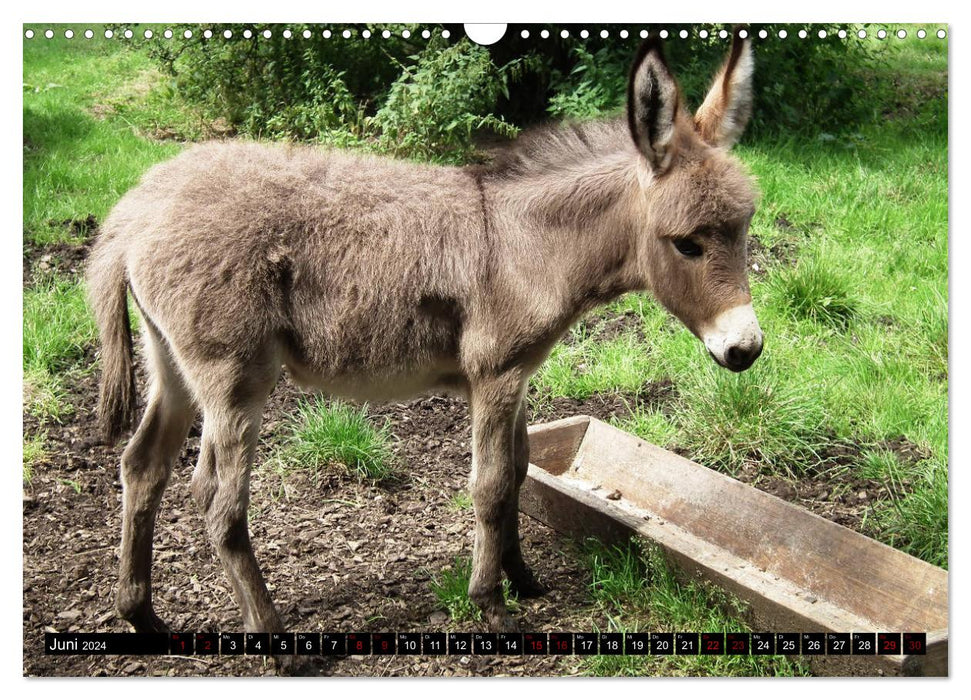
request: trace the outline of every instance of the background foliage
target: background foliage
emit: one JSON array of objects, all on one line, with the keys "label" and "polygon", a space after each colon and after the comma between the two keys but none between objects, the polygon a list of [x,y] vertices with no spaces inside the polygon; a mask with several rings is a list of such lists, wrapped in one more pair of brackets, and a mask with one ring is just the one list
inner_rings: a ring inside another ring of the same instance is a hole
[{"label": "background foliage", "polygon": [[[550,39],[536,40],[544,27],[530,26],[530,38],[521,37],[521,27],[511,27],[499,43],[483,48],[464,39],[442,38],[439,27],[428,41],[418,36],[418,26],[357,26],[346,39],[339,32],[327,38],[314,25],[290,25],[290,39],[275,25],[211,25],[215,39],[204,39],[205,26],[174,27],[174,40],[136,40],[132,45],[156,59],[183,98],[197,105],[209,120],[222,119],[232,131],[256,137],[314,140],[337,145],[370,147],[408,157],[460,163],[469,159],[475,135],[487,132],[513,137],[519,128],[552,118],[588,119],[623,109],[627,72],[640,38],[609,31],[604,39],[596,29],[590,38],[562,37],[550,26]],[[755,113],[747,138],[774,131],[849,132],[879,104],[864,76],[881,55],[871,42],[836,37],[836,25],[785,25],[790,41],[754,39],[757,59]],[[730,39],[718,36],[723,27],[713,26],[704,40],[693,33],[689,41],[673,37],[664,43],[667,56],[691,105],[699,105],[715,70],[725,56]],[[757,25],[750,28],[754,37],[763,28],[773,34],[783,25]],[[812,40],[797,39],[799,29],[812,32]],[[827,31],[827,39],[818,39],[820,29]],[[370,40],[359,36],[367,28]],[[449,36],[461,37],[458,27]]]}]

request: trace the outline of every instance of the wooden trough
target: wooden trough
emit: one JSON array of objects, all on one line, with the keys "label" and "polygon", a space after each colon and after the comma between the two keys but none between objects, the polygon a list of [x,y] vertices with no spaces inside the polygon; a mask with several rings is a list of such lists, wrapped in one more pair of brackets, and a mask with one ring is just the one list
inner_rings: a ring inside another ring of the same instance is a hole
[{"label": "wooden trough", "polygon": [[809,656],[815,672],[826,675],[948,675],[948,572],[642,440],[593,418],[581,416],[530,427],[531,463],[520,501],[520,510],[554,528],[574,536],[594,536],[611,542],[635,534],[654,541],[684,574],[707,579],[750,604],[753,630],[778,632],[927,632],[927,655]]}]

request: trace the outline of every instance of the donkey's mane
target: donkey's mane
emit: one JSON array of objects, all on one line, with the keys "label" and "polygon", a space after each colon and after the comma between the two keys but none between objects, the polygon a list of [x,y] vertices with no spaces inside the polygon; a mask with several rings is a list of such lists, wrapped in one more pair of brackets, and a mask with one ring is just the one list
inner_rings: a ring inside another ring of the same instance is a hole
[{"label": "donkey's mane", "polygon": [[518,200],[525,216],[542,221],[546,225],[581,225],[609,209],[629,188],[636,151],[625,120],[612,119],[538,127],[528,130],[510,145],[500,150],[490,163],[476,167],[476,177],[481,182],[503,188],[507,195]]},{"label": "donkey's mane", "polygon": [[583,168],[606,155],[632,146],[630,135],[625,121],[621,117],[608,120],[557,123],[533,127],[525,131],[514,141],[498,150],[491,162],[481,167],[481,173],[487,179],[511,180],[551,174],[551,172]]}]

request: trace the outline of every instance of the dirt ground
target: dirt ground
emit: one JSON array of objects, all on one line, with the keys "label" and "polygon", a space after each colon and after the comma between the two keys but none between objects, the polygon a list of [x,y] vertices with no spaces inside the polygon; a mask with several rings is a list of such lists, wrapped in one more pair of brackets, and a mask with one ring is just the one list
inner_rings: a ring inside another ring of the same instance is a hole
[{"label": "dirt ground", "polygon": [[[477,624],[451,621],[429,588],[432,577],[472,550],[473,513],[456,503],[456,495],[466,490],[470,463],[470,427],[464,400],[426,398],[370,408],[374,421],[389,421],[402,477],[379,485],[362,484],[347,476],[328,474],[316,481],[298,470],[284,477],[270,469],[257,467],[252,477],[250,523],[253,541],[277,607],[292,631],[473,631]],[[118,657],[44,656],[43,632],[130,632],[113,610],[121,513],[120,448],[100,443],[95,428],[96,374],[88,372],[70,377],[68,399],[76,411],[61,424],[40,422],[24,413],[24,434],[47,432],[47,459],[37,466],[23,497],[23,596],[24,674],[32,676],[223,675],[274,675],[278,669],[260,657]],[[241,629],[239,611],[189,493],[189,478],[200,448],[197,424],[174,471],[161,508],[155,538],[154,592],[156,612],[176,631],[233,631]],[[607,620],[588,603],[589,577],[573,544],[527,516],[521,516],[524,553],[551,592],[539,599],[521,601],[518,616],[525,631],[576,631],[607,627]],[[350,657],[321,661],[309,673],[360,676],[424,676],[565,675],[577,672],[577,657]],[[888,496],[883,487],[826,470],[797,483],[763,477],[755,467],[739,477],[844,525],[859,529],[870,506]],[[563,398],[535,403],[531,423],[580,414],[621,419],[640,403],[667,407],[677,395],[671,382],[660,382],[628,395],[598,395],[582,401]],[[25,285],[43,271],[78,272],[87,247],[60,245],[25,252]],[[265,440],[276,433],[300,396],[285,378],[267,405],[262,434]],[[847,444],[828,456],[833,467],[852,459],[857,448]],[[609,334],[629,321],[620,317],[607,325]],[[887,445],[906,456],[908,444]]]}]

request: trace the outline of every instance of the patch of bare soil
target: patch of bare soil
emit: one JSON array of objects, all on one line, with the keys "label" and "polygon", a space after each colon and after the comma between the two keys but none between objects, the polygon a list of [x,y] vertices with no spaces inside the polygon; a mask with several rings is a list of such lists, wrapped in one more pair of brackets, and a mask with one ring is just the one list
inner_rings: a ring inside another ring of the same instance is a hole
[{"label": "patch of bare soil", "polygon": [[[796,246],[790,241],[781,241],[769,247],[764,245],[757,235],[749,233],[748,238],[748,266],[751,273],[760,276],[764,276],[770,267],[779,264],[790,266],[796,262]],[[793,227],[783,215],[776,220],[776,226],[785,230]]]},{"label": "patch of bare soil", "polygon": [[39,246],[25,244],[23,254],[23,287],[29,287],[40,277],[54,273],[66,275],[79,275],[91,249],[98,223],[92,214],[84,219],[72,219],[49,223],[66,229],[72,238],[84,238],[82,243],[55,243]]}]

